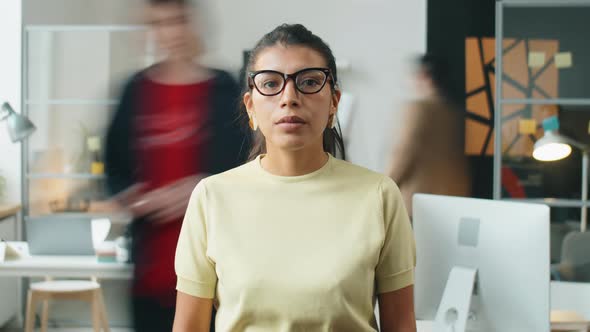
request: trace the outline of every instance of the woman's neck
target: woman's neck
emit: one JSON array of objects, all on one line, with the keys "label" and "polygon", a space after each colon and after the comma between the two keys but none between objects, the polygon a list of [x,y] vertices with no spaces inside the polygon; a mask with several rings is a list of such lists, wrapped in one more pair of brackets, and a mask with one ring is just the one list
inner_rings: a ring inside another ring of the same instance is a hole
[{"label": "woman's neck", "polygon": [[326,152],[321,149],[314,148],[312,149],[303,149],[295,151],[287,151],[279,149],[274,149],[267,145],[267,153],[261,161],[261,164],[264,169],[272,174],[283,176],[297,176],[311,173],[319,169],[325,165],[329,158]]}]

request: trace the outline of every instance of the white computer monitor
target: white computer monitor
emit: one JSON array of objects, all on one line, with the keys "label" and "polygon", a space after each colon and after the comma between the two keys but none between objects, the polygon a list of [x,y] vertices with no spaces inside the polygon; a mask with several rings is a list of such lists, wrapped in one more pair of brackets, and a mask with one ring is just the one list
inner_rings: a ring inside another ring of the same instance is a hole
[{"label": "white computer monitor", "polygon": [[[434,321],[432,331],[487,331],[550,332],[550,290],[549,209],[546,205],[420,194],[413,196],[413,226],[415,234],[417,257],[415,292],[415,307],[417,319]],[[452,270],[454,276],[449,278]]]}]

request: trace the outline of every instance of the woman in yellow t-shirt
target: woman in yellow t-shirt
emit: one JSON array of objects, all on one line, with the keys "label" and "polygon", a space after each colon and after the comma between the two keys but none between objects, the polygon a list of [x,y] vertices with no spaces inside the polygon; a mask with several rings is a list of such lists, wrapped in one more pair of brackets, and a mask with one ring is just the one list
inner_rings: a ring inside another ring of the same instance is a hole
[{"label": "woman in yellow t-shirt", "polygon": [[176,251],[177,301],[174,331],[208,331],[213,305],[217,310],[215,325],[217,331],[378,331],[374,302],[379,301],[381,331],[415,331],[413,292],[415,250],[412,231],[399,189],[390,178],[333,157],[344,154],[341,136],[336,129],[336,114],[340,97],[334,56],[327,44],[303,26],[285,24],[276,28],[261,39],[251,53],[246,75],[247,85],[243,100],[251,129],[255,132],[256,140],[250,163],[203,180],[194,189],[184,220]]}]

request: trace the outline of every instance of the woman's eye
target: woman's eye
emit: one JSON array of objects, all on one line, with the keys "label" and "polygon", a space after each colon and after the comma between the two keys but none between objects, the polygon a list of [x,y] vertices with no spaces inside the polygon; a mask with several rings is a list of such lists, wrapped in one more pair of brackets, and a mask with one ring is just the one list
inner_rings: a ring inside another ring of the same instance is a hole
[{"label": "woman's eye", "polygon": [[278,82],[274,81],[267,81],[263,82],[263,87],[266,88],[274,88],[278,86]]},{"label": "woman's eye", "polygon": [[302,85],[305,86],[311,87],[316,86],[320,84],[320,82],[314,79],[306,79],[302,81]]}]

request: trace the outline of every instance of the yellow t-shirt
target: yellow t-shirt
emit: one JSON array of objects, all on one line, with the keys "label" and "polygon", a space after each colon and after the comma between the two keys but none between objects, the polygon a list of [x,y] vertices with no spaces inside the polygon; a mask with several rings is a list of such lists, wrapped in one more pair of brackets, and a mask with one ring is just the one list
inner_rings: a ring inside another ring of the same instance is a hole
[{"label": "yellow t-shirt", "polygon": [[201,181],[194,190],[185,217],[176,252],[177,291],[203,298],[213,298],[217,308],[216,327],[218,331],[278,332],[289,331],[377,331],[377,324],[374,313],[376,294],[393,291],[413,284],[413,274],[415,263],[415,247],[410,223],[398,188],[390,178],[330,156],[328,161],[320,170],[301,176],[284,177],[270,174],[260,166],[260,157],[242,166]]}]

